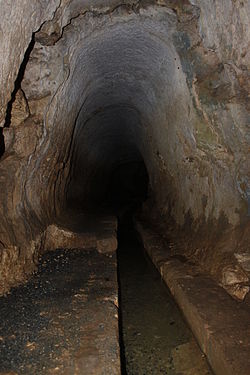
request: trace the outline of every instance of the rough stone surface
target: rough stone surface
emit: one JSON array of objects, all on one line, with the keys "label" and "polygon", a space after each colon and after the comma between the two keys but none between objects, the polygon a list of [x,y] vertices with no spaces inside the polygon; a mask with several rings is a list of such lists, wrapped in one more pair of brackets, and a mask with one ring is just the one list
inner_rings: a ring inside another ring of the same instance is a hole
[{"label": "rough stone surface", "polygon": [[32,270],[43,241],[43,233],[61,212],[66,203],[87,205],[93,200],[100,206],[106,191],[111,173],[121,161],[144,159],[150,179],[150,191],[147,209],[152,220],[159,223],[159,229],[164,234],[171,223],[176,238],[184,238],[180,252],[200,263],[221,282],[228,267],[238,270],[236,277],[241,278],[242,269],[234,253],[249,253],[249,239],[248,196],[250,188],[249,129],[249,1],[236,0],[136,1],[81,1],[76,0],[7,2],[2,0],[0,23],[0,85],[2,92],[0,107],[0,123],[4,128],[0,135],[1,152],[0,171],[0,232],[1,254],[8,253],[8,272],[4,261],[0,264],[1,283],[6,283],[6,277],[22,280]]},{"label": "rough stone surface", "polygon": [[38,271],[26,285],[12,290],[10,295],[0,298],[0,374],[50,375],[57,374],[116,375],[120,374],[120,354],[118,334],[118,292],[116,254],[109,257],[100,254],[94,249],[87,250],[77,249],[68,251],[62,249],[44,255],[41,260]]},{"label": "rough stone surface", "polygon": [[209,362],[215,374],[240,375],[249,375],[250,361],[249,354],[250,346],[249,333],[250,305],[246,301],[239,303],[233,299],[221,288],[212,280],[202,273],[200,269],[183,257],[171,254],[171,250],[166,247],[159,236],[138,223],[137,227],[141,235],[145,248],[170,290],[191,328],[201,348],[206,355]]},{"label": "rough stone surface", "polygon": [[[14,89],[14,83],[16,79],[26,51],[32,39],[32,34],[38,31],[44,22],[53,18],[54,13],[61,2],[58,0],[46,0],[41,3],[41,2],[37,0],[20,2],[16,0],[10,2],[10,1],[1,0],[0,3],[1,10],[0,29],[0,63],[1,67],[0,80],[1,93],[5,94],[1,95],[0,104],[0,126],[4,125],[7,102],[11,99],[11,94]],[[11,21],[11,28],[10,25],[10,19]]]},{"label": "rough stone surface", "polygon": [[87,221],[85,215],[75,215],[74,217],[72,212],[71,217],[60,221],[62,226],[64,222],[64,227],[53,224],[47,227],[44,237],[43,251],[51,251],[60,248],[69,249],[80,248],[84,249],[95,248],[99,252],[103,254],[111,254],[117,250],[117,221],[115,217],[97,217],[91,225],[85,226],[83,220]]},{"label": "rough stone surface", "polygon": [[109,238],[97,239],[97,244],[96,249],[97,247],[98,252],[105,254],[108,254],[116,251],[117,249],[118,243],[117,245],[117,240],[116,236],[113,236]]},{"label": "rough stone surface", "polygon": [[46,230],[44,249],[46,251],[50,250],[54,250],[58,248],[63,248],[67,249],[74,248],[96,248],[96,237],[92,234],[85,233],[81,234],[72,232],[72,231],[61,228],[56,225],[50,225]]},{"label": "rough stone surface", "polygon": [[[148,221],[143,221],[141,217],[137,217],[137,226],[146,248],[147,246],[158,256],[163,257],[163,262],[171,256],[182,259],[184,259],[190,264],[196,265],[202,273],[207,274],[230,294],[234,298],[239,301],[243,301],[250,290],[250,274],[242,264],[233,257],[231,253],[213,254],[214,259],[210,260],[206,255],[205,262],[198,256],[199,248],[196,249],[196,253],[192,254],[192,246],[190,251],[185,243],[186,238],[184,237],[176,240],[175,236],[170,242],[157,231],[157,227],[152,226]],[[238,253],[237,259],[245,259],[245,255],[239,255]],[[165,258],[163,255],[163,248],[167,248]],[[182,251],[186,248],[186,252]]]}]

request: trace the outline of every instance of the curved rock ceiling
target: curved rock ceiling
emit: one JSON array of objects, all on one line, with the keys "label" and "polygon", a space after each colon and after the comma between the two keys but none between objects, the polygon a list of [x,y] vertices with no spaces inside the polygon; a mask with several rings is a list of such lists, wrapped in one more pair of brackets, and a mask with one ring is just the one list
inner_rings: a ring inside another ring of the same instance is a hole
[{"label": "curved rock ceiling", "polygon": [[[250,190],[248,86],[247,79],[249,64],[249,32],[247,28],[250,6],[248,1],[127,1],[120,5],[118,1],[86,1],[66,0],[50,2],[23,2],[13,7],[13,27],[10,31],[2,19],[1,36],[5,43],[1,60],[2,70],[0,81],[6,91],[2,99],[1,118],[5,145],[0,163],[1,181],[1,200],[0,207],[3,217],[0,227],[0,243],[2,247],[2,278],[3,290],[20,280],[33,269],[46,226],[54,221],[67,204],[80,204],[85,208],[91,200],[100,197],[115,167],[121,162],[144,160],[149,176],[150,196],[144,210],[157,222],[162,233],[167,233],[170,222],[176,237],[187,234],[189,239],[182,248],[178,244],[176,251],[198,259],[206,269],[221,281],[227,268],[235,274],[236,282],[246,281],[246,276],[234,257],[237,246],[244,252],[249,251],[247,244],[249,221],[247,217]],[[8,14],[9,6],[0,1],[1,8]],[[229,230],[231,241],[226,241]],[[225,248],[229,255],[223,258]],[[32,22],[23,22],[31,17]],[[244,239],[239,247],[239,238]],[[18,14],[22,14],[20,25]]]}]

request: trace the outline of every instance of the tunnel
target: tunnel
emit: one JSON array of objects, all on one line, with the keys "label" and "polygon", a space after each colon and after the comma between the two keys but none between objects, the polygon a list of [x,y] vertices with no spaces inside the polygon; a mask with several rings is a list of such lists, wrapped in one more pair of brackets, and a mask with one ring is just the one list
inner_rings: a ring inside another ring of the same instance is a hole
[{"label": "tunnel", "polygon": [[147,192],[147,173],[143,158],[137,146],[133,127],[138,127],[138,114],[133,110],[119,105],[118,108],[106,108],[100,113],[95,114],[81,126],[76,134],[75,145],[72,158],[72,164],[70,181],[67,190],[66,195],[67,205],[70,207],[84,206],[87,210],[114,211],[117,213],[123,206],[136,204],[137,200],[145,200]]},{"label": "tunnel", "polygon": [[[127,0],[122,2],[115,0],[15,1],[11,4],[0,0],[1,11],[0,21],[0,80],[2,91],[0,102],[0,308],[2,316],[12,320],[1,321],[0,347],[0,373],[41,374],[70,373],[69,362],[74,363],[74,374],[148,374],[155,370],[144,369],[145,358],[160,372],[172,374],[231,374],[248,375],[249,371],[250,252],[249,194],[250,190],[249,125],[249,26],[250,4],[249,0]],[[153,339],[144,339],[145,355],[136,365],[132,355],[137,349],[127,352],[127,337],[140,344],[145,334],[138,328],[146,315],[159,322],[152,324]],[[39,341],[45,347],[39,364],[37,337],[40,325],[52,331],[49,321],[56,321],[55,325],[64,335],[55,333],[51,340],[54,370],[46,363],[48,342]],[[31,352],[38,367],[24,367],[18,358],[26,358],[25,349]],[[174,348],[166,348],[162,333],[170,340],[176,327],[184,327],[182,333],[174,338]],[[54,301],[53,308],[46,310],[44,303],[46,294]],[[20,332],[6,329],[13,322],[19,322]],[[166,351],[167,364],[157,357],[158,344],[160,353]],[[156,314],[146,303],[149,299],[158,306]],[[61,327],[59,318],[72,315]],[[184,367],[197,359],[196,367]],[[70,341],[80,331],[77,343]],[[23,337],[27,336],[30,331],[24,351]],[[79,351],[73,353],[66,342]],[[26,320],[34,316],[27,327]],[[58,336],[62,341],[52,341]]]},{"label": "tunnel", "polygon": [[[92,35],[82,49],[77,65],[84,71],[79,74],[84,83],[87,77],[91,77],[91,81],[81,99],[83,103],[77,118],[73,136],[71,177],[67,192],[68,201],[85,199],[85,204],[88,202],[102,200],[112,171],[122,164],[143,161],[148,169],[152,168],[149,161],[154,150],[149,150],[147,134],[148,129],[153,129],[155,133],[167,116],[167,121],[171,122],[171,113],[162,114],[162,104],[170,101],[171,89],[168,84],[169,76],[178,76],[178,68],[172,47],[163,44],[159,36],[151,35],[152,31],[157,23],[147,20],[148,26],[143,25],[132,19],[124,24],[111,24],[104,36],[102,29],[97,33],[94,39]],[[168,25],[163,24],[164,32],[168,32]],[[169,69],[169,73],[163,76],[162,71]],[[95,190],[101,188],[103,192]]]}]

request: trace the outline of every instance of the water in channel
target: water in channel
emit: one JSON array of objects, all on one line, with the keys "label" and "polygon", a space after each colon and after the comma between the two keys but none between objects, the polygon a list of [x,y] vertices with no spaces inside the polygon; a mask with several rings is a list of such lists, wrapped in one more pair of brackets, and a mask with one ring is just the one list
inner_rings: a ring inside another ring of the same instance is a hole
[{"label": "water in channel", "polygon": [[156,269],[146,254],[131,226],[120,227],[119,233],[119,246],[118,253],[121,319],[122,349],[122,368],[123,374],[132,375],[156,375],[160,374],[173,375],[211,375],[212,373],[207,363],[183,317]]}]

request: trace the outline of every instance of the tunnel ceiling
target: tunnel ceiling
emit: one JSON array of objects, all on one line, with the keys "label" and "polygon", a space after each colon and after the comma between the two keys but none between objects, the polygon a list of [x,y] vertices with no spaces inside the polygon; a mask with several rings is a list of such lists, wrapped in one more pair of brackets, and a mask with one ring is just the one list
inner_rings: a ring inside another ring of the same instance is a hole
[{"label": "tunnel ceiling", "polygon": [[[5,89],[1,101],[0,123],[3,128],[1,138],[1,195],[0,210],[4,215],[0,227],[0,243],[2,247],[2,269],[17,270],[21,279],[23,274],[22,263],[30,264],[32,270],[35,257],[41,247],[41,234],[60,212],[72,201],[86,203],[93,194],[99,195],[116,166],[127,161],[144,161],[149,175],[150,195],[145,209],[165,232],[169,222],[179,232],[186,228],[192,240],[183,251],[190,255],[195,252],[196,242],[192,236],[204,242],[197,254],[210,271],[222,278],[224,268],[235,269],[239,279],[245,277],[233,254],[238,238],[245,239],[239,247],[248,253],[246,235],[249,222],[247,217],[249,196],[249,89],[247,80],[249,64],[249,20],[250,6],[248,1],[207,1],[203,0],[181,1],[86,1],[72,0],[16,3],[11,6],[0,0],[3,15],[12,12],[12,29],[8,28],[7,17],[1,16],[1,84]],[[230,255],[219,269],[211,260],[210,253],[221,264],[221,251],[220,247],[227,247]],[[228,228],[235,233],[234,241],[223,245]],[[222,244],[217,248],[210,243],[222,235]]]},{"label": "tunnel ceiling", "polygon": [[159,139],[158,146],[161,150],[172,145],[167,142],[161,144],[162,132],[166,132],[165,126],[167,121],[171,124],[173,102],[178,95],[182,101],[181,106],[186,107],[183,89],[179,82],[183,81],[178,70],[177,56],[170,38],[164,38],[165,34],[171,36],[175,17],[172,11],[164,8],[143,9],[139,15],[134,12],[128,13],[128,9],[122,8],[111,17],[103,17],[94,24],[94,28],[89,28],[89,23],[85,22],[82,34],[82,43],[79,47],[80,53],[77,58],[75,74],[82,80],[82,88],[87,82],[86,89],[82,96],[82,106],[77,119],[74,137],[74,152],[72,164],[75,169],[74,177],[78,194],[74,188],[70,195],[76,197],[85,195],[83,186],[88,185],[88,171],[92,175],[96,166],[104,165],[110,169],[120,160],[134,158],[136,153],[142,155],[149,169],[155,168],[150,163],[157,146],[148,138],[151,131]]}]

